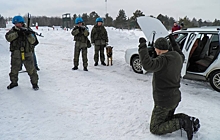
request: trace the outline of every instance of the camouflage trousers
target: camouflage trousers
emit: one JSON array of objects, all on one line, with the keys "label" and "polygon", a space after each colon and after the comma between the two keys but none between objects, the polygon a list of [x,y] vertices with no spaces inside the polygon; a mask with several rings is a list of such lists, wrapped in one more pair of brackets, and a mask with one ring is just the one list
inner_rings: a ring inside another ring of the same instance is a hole
[{"label": "camouflage trousers", "polygon": [[99,60],[99,51],[100,53],[100,58],[101,62],[104,62],[105,60],[105,56],[104,51],[105,45],[96,45],[95,47],[94,60],[96,62],[100,61]]},{"label": "camouflage trousers", "polygon": [[83,67],[87,67],[88,66],[87,51],[87,47],[81,47],[77,45],[76,44],[74,51],[74,59],[73,60],[74,66],[78,66],[79,64],[79,60],[80,52],[82,49],[82,57],[83,63]]},{"label": "camouflage trousers", "polygon": [[25,56],[25,60],[23,60],[22,62],[21,57],[20,51],[16,50],[13,53],[12,51],[11,58],[11,72],[9,73],[10,79],[11,82],[13,83],[17,83],[18,81],[18,74],[21,68],[22,63],[23,63],[26,69],[29,76],[30,76],[30,80],[32,84],[37,84],[38,82],[38,75],[36,70],[34,66],[33,57],[33,56],[32,52],[26,53]]},{"label": "camouflage trousers", "polygon": [[150,125],[150,132],[157,135],[161,135],[174,132],[175,131],[180,129],[181,127],[179,121],[179,119],[184,117],[188,115],[182,113],[176,114],[174,114],[175,110],[178,105],[178,104],[172,107],[166,108],[165,108],[158,106],[155,105],[153,110],[152,113]]}]

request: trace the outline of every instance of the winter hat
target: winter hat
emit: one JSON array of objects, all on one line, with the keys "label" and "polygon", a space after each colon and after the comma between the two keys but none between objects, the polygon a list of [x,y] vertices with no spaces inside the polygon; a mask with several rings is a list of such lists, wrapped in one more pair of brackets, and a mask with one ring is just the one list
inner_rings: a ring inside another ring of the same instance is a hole
[{"label": "winter hat", "polygon": [[155,41],[155,48],[156,48],[160,50],[168,50],[169,49],[169,45],[168,42],[166,38],[161,37],[159,38]]},{"label": "winter hat", "polygon": [[140,39],[139,37],[139,43],[145,43],[146,42],[145,38],[141,37]]}]

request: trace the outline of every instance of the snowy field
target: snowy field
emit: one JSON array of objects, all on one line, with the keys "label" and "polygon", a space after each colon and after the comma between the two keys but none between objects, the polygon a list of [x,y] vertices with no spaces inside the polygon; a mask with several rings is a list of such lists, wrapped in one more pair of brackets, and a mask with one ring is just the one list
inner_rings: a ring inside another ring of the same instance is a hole
[{"label": "snowy field", "polygon": [[[33,90],[27,73],[19,73],[19,86],[8,91],[6,87],[10,82],[8,74],[10,71],[10,58],[9,45],[5,38],[6,29],[0,29],[0,129],[0,140],[187,140],[185,130],[181,138],[181,131],[177,131],[173,133],[162,136],[156,136],[150,133],[149,126],[151,114],[153,107],[152,88],[151,86],[152,74],[143,75],[134,73],[129,65],[125,63],[124,54],[126,49],[138,46],[138,38],[144,34],[138,30],[116,30],[113,28],[107,28],[109,39],[109,44],[113,46],[113,66],[105,66],[99,65],[94,68],[93,54],[94,56],[94,47],[88,48],[88,57],[89,61],[88,72],[83,71],[82,60],[80,55],[80,61],[79,70],[75,71],[70,70],[73,66],[73,37],[70,32],[59,29],[52,30],[52,28],[40,27],[37,32],[44,34],[43,38],[39,37],[40,44],[36,48],[36,53],[40,69],[39,73],[39,85],[40,89],[36,91]],[[214,91],[207,82],[192,81],[183,79],[181,83],[182,99],[176,112],[182,112],[199,118],[201,122],[201,128],[193,138],[199,140],[220,140],[220,93]]]}]

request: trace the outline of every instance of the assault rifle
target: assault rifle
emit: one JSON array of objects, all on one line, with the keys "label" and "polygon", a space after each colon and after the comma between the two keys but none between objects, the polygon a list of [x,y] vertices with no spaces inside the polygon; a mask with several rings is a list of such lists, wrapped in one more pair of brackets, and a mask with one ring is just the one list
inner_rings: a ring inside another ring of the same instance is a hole
[{"label": "assault rifle", "polygon": [[30,28],[30,22],[31,16],[28,12],[28,18],[27,25],[27,29],[26,27],[22,27],[21,30],[26,31],[38,36],[43,37],[44,37],[40,32],[40,34],[34,31]]},{"label": "assault rifle", "polygon": [[43,37],[44,37],[41,32],[40,34],[34,31],[30,28],[26,27],[21,27],[20,29],[25,32],[29,32],[38,36]]}]

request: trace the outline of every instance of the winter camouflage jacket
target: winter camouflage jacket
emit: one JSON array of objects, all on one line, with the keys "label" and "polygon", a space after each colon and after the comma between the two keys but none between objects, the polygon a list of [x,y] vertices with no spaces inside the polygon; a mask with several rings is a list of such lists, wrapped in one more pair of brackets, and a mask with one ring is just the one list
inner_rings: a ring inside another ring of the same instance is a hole
[{"label": "winter camouflage jacket", "polygon": [[10,31],[6,33],[5,37],[8,42],[10,42],[10,51],[12,52],[16,50],[19,50],[20,52],[20,48],[22,47],[26,48],[23,50],[27,53],[32,52],[34,48],[35,47],[31,44],[34,44],[36,40],[36,39],[33,34],[26,35],[24,34],[25,35],[20,35],[19,37],[18,32],[20,29],[15,26],[10,30],[8,30]]},{"label": "winter camouflage jacket", "polygon": [[104,26],[103,25],[99,26],[96,24],[93,28],[91,32],[91,42],[94,43],[96,44],[94,45],[106,45],[106,42],[108,42],[108,37],[107,32]]},{"label": "winter camouflage jacket", "polygon": [[76,41],[76,43],[79,42],[83,43],[87,43],[88,38],[87,38],[89,34],[89,32],[87,28],[88,27],[83,26],[79,27],[80,26],[75,26],[72,31],[71,33],[74,37],[74,41]]},{"label": "winter camouflage jacket", "polygon": [[141,43],[139,46],[139,53],[140,59],[144,69],[148,71],[154,72],[153,75],[153,79],[152,83],[153,87],[153,96],[155,104],[155,105],[163,107],[172,107],[178,104],[181,100],[181,93],[179,89],[180,85],[181,71],[184,59],[184,55],[178,47],[179,46],[173,46],[174,51],[169,51],[166,53],[164,53],[155,58],[151,58],[148,53],[148,49],[147,48],[146,43]]}]

